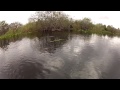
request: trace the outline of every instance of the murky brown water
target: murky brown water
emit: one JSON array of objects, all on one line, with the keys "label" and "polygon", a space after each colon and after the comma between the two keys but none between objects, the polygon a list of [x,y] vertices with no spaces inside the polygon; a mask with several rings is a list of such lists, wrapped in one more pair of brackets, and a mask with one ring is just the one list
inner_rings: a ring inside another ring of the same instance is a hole
[{"label": "murky brown water", "polygon": [[112,79],[116,79],[120,78],[120,38],[116,37],[111,38],[106,36],[102,36],[92,35],[88,36],[71,34],[61,34],[63,35],[57,34],[59,35],[45,35],[41,37],[29,38],[23,38],[18,40],[8,41],[9,40],[0,41],[0,79]]}]

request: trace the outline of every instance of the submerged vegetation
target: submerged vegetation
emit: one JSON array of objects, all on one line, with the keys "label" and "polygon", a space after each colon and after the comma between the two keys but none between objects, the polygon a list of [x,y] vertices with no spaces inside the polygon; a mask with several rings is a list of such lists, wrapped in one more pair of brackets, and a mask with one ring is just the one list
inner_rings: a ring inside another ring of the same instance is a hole
[{"label": "submerged vegetation", "polygon": [[67,15],[64,13],[60,11],[37,11],[36,13],[29,18],[29,22],[27,24],[23,25],[21,23],[17,22],[16,22],[9,24],[4,21],[1,21],[0,24],[0,39],[9,38],[16,36],[21,36],[31,34],[38,33],[36,34],[42,33],[53,32],[57,31],[58,32],[71,32],[78,33],[91,34],[108,35],[115,35],[120,36],[120,32],[119,28],[117,29],[110,25],[107,26],[100,23],[98,24],[93,24],[91,20],[92,19],[86,18],[85,18],[81,20],[75,20],[71,18]]}]

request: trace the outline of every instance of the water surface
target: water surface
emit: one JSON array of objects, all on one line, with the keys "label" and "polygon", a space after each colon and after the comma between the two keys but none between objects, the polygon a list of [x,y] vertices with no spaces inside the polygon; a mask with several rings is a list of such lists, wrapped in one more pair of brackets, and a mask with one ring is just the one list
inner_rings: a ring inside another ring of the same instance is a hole
[{"label": "water surface", "polygon": [[118,37],[99,36],[95,35],[84,35],[66,34],[62,34],[58,33],[60,34],[54,34],[44,35],[40,37],[36,37],[32,38],[25,37],[20,39],[8,40],[4,40],[0,41],[0,79],[119,79],[120,77],[120,38]]}]

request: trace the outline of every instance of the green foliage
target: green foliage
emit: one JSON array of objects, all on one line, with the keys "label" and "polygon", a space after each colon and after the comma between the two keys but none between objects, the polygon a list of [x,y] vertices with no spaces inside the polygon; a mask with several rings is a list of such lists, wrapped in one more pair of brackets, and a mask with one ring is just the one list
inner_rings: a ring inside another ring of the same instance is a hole
[{"label": "green foliage", "polygon": [[78,33],[93,34],[91,33],[102,35],[116,35],[120,36],[120,30],[119,28],[117,29],[112,26],[108,25],[108,26],[98,23],[100,24],[93,24],[91,20],[92,19],[86,18],[84,18],[80,20],[74,20],[64,13],[59,11],[37,11],[36,13],[29,18],[29,22],[27,24],[23,25],[18,22],[15,22],[8,25],[5,21],[1,21],[0,24],[0,39],[4,38],[8,37],[6,38],[12,37],[17,35],[21,35],[25,34],[24,35],[32,33],[32,34],[35,33],[39,34],[43,32],[47,32],[60,31],[69,32],[67,31],[72,31],[76,33]]},{"label": "green foliage", "polygon": [[6,33],[9,29],[9,28],[8,24],[4,21],[1,21],[0,24],[0,35],[2,35]]},{"label": "green foliage", "polygon": [[40,30],[38,31],[47,31],[45,30],[50,31],[54,30],[52,29],[57,30],[57,29],[64,30],[68,30],[70,25],[70,21],[67,15],[62,12],[54,11],[38,11],[40,12],[36,12],[34,16],[32,16],[29,20],[31,21],[29,22],[36,23],[36,27],[40,27],[36,29]]}]

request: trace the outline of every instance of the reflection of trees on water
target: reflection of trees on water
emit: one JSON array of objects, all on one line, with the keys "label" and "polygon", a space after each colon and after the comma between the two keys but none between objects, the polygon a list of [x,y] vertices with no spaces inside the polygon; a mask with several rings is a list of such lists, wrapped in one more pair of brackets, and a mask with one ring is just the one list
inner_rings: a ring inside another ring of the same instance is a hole
[{"label": "reflection of trees on water", "polygon": [[43,35],[42,37],[38,37],[38,42],[39,42],[37,46],[38,49],[42,52],[46,51],[50,53],[55,53],[53,52],[57,49],[55,48],[60,48],[67,40],[71,38],[71,36],[69,34],[65,33],[50,33],[52,34]]},{"label": "reflection of trees on water", "polygon": [[[115,52],[118,48],[111,48],[110,43],[108,40],[95,35],[86,36],[84,35],[77,35],[62,33],[53,33],[49,34],[43,35],[42,36],[34,38],[35,39],[24,38],[24,40],[18,41],[18,46],[22,47],[24,48],[13,48],[9,50],[5,51],[5,54],[1,54],[1,58],[4,59],[4,55],[8,56],[7,60],[14,60],[9,62],[5,63],[5,67],[1,68],[0,71],[0,78],[80,78],[84,79],[89,78],[96,78],[94,79],[101,78],[119,78],[120,75],[118,70],[119,66],[119,59],[120,59],[119,55],[119,51]],[[0,42],[0,46],[3,47],[7,46],[10,42],[20,40],[17,38],[16,40],[15,38],[12,40],[4,40]],[[64,39],[59,41],[55,41],[55,40]],[[16,42],[15,44],[11,46],[13,46],[17,44]],[[20,53],[19,50],[23,50]],[[44,53],[44,52],[48,52],[48,53]],[[49,54],[49,53],[51,53],[53,54]],[[49,41],[54,41],[52,42]]]},{"label": "reflection of trees on water", "polygon": [[20,41],[21,40],[26,37],[30,38],[31,39],[35,37],[34,35],[30,35],[26,36],[28,35],[24,36],[16,36],[18,35],[11,37],[13,38],[8,39],[4,39],[0,40],[0,47],[4,49],[7,48],[8,45],[12,42]]},{"label": "reflection of trees on water", "polygon": [[15,42],[21,40],[23,38],[15,37],[11,39],[6,39],[0,40],[0,47],[4,49],[6,49],[8,45],[12,42]]},{"label": "reflection of trees on water", "polygon": [[[43,34],[39,36],[40,35],[36,35],[37,38],[38,36],[38,39],[39,43],[38,48],[40,48],[40,50],[51,52],[54,52],[55,49],[58,48],[64,44],[67,40],[71,39],[71,35],[69,33],[65,32],[66,33],[56,32],[52,32],[54,33],[49,33]],[[16,36],[10,39],[6,39],[0,40],[0,47],[4,49],[8,47],[7,46],[12,42],[15,42],[23,39],[22,35],[21,37]],[[32,37],[27,37],[30,38]]]},{"label": "reflection of trees on water", "polygon": [[9,40],[4,40],[6,39],[0,41],[0,47],[4,49],[7,48],[8,44],[9,46]]}]

